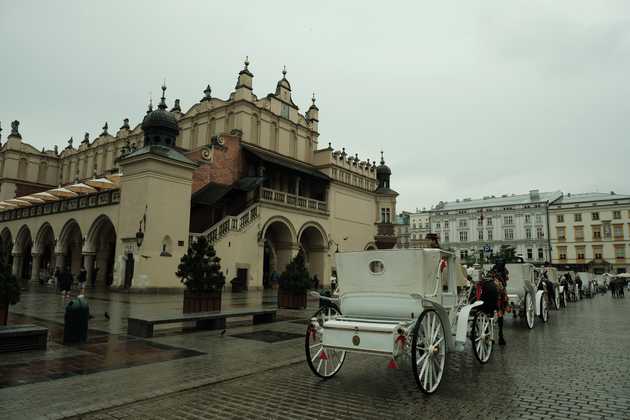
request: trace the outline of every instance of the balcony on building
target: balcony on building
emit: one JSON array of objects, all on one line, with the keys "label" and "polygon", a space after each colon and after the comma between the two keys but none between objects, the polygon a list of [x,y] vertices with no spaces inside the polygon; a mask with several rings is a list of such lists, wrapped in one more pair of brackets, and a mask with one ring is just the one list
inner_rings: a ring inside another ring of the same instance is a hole
[{"label": "balcony on building", "polygon": [[[240,226],[240,218],[247,222],[252,217],[250,209],[254,206],[271,206],[280,209],[309,213],[312,215],[325,216],[329,215],[328,196],[330,178],[311,165],[255,146],[243,145],[244,152],[240,172],[240,179],[229,185],[210,182],[192,195],[191,219],[191,232],[199,233],[204,232],[216,225],[226,226],[232,231],[232,224]],[[234,221],[229,225],[225,222],[229,219]],[[226,168],[226,170],[235,170],[238,168]]]}]

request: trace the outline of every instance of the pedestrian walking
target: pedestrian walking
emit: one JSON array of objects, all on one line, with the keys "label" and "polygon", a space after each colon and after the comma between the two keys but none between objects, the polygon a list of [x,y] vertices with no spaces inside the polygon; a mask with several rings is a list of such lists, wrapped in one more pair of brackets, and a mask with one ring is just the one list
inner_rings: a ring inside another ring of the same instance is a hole
[{"label": "pedestrian walking", "polygon": [[80,288],[80,293],[84,295],[85,290],[85,286],[87,279],[87,272],[84,266],[82,264],[80,271],[78,275],[78,280]]},{"label": "pedestrian walking", "polygon": [[73,281],[73,277],[69,267],[68,265],[60,275],[61,292],[64,297],[69,297]]}]

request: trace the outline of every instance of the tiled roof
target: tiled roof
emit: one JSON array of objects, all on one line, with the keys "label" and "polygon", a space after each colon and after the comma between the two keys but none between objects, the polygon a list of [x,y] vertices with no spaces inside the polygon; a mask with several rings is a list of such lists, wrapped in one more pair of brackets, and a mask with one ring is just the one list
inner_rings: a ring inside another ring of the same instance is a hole
[{"label": "tiled roof", "polygon": [[491,197],[483,199],[466,200],[462,200],[458,202],[448,202],[437,205],[434,209],[434,211],[443,211],[463,209],[493,207],[502,206],[523,205],[533,203],[538,203],[547,201],[551,202],[562,196],[562,191],[556,191],[552,192],[539,192],[537,198],[533,199],[529,193],[527,194],[512,195],[504,197]]}]

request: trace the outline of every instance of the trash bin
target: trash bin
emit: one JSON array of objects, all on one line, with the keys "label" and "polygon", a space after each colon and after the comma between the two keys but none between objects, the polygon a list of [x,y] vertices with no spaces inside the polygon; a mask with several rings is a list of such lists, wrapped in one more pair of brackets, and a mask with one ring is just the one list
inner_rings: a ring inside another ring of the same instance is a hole
[{"label": "trash bin", "polygon": [[63,342],[64,344],[69,343],[86,342],[87,337],[89,314],[89,306],[86,299],[82,298],[74,298],[66,306],[64,318],[64,335]]}]

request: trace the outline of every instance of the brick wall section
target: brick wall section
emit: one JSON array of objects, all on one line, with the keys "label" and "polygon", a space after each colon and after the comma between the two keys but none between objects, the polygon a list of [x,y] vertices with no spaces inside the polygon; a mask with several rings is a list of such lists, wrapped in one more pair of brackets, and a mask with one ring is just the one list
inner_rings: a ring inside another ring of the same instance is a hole
[{"label": "brick wall section", "polygon": [[242,175],[245,167],[240,145],[240,138],[237,136],[223,134],[222,137],[224,141],[224,146],[213,146],[212,157],[212,161],[204,160],[201,155],[205,147],[193,150],[184,154],[190,159],[200,164],[193,174],[192,185],[192,192],[194,193],[210,182],[227,185],[230,185],[237,181]]}]

